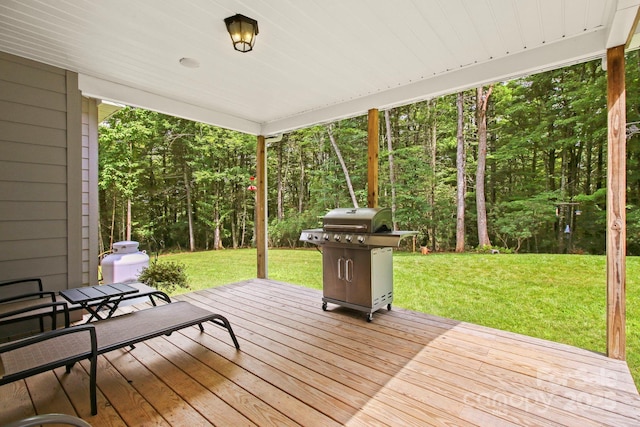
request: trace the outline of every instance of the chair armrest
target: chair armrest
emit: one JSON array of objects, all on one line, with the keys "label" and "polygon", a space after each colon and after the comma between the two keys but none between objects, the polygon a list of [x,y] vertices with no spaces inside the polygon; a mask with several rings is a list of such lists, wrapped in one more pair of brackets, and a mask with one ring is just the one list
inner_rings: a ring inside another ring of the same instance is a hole
[{"label": "chair armrest", "polygon": [[87,330],[89,331],[91,338],[91,350],[97,352],[97,342],[95,328],[92,324],[85,324],[83,325],[78,325],[68,328],[49,331],[40,334],[15,341],[8,342],[0,345],[0,354],[37,343],[49,340],[64,335],[76,333]]},{"label": "chair armrest", "polygon": [[[96,384],[97,368],[97,341],[95,327],[89,323],[64,329],[60,329],[42,333],[38,335],[20,340],[0,345],[0,359],[4,372],[0,379],[0,385],[7,384],[14,381],[19,380],[66,365],[67,373],[75,363],[85,359],[90,359],[90,399],[92,416],[97,414]],[[88,343],[86,337],[89,332],[89,338]]]},{"label": "chair armrest", "polygon": [[0,304],[3,303],[14,301],[26,298],[33,297],[42,297],[46,296],[50,297],[52,301],[56,302],[56,292],[50,291],[40,291],[38,292],[33,292],[22,294],[17,295],[10,297],[4,298],[0,298]]},{"label": "chair armrest", "polygon": [[22,278],[24,279],[19,279],[7,281],[0,282],[0,287],[10,285],[22,283],[37,282],[39,291],[42,292],[43,290],[42,280],[39,278]]},{"label": "chair armrest", "polygon": [[[0,377],[0,386],[5,384],[60,367],[66,366],[68,372],[73,364],[84,359],[92,359],[92,387],[95,377],[95,363],[97,356],[97,340],[94,325],[80,325],[72,327],[45,332],[34,336],[0,345],[0,363],[3,373]],[[92,391],[92,404],[95,395]],[[94,412],[95,405],[92,405],[92,414]],[[86,336],[89,332],[88,341]]]},{"label": "chair armrest", "polygon": [[68,306],[66,302],[59,301],[57,302],[52,302],[35,305],[3,313],[0,313],[0,320],[6,318],[39,310],[47,308],[52,308],[52,316],[57,316],[59,308],[62,308],[65,318],[65,328],[68,328],[70,325],[70,317],[69,310]]}]

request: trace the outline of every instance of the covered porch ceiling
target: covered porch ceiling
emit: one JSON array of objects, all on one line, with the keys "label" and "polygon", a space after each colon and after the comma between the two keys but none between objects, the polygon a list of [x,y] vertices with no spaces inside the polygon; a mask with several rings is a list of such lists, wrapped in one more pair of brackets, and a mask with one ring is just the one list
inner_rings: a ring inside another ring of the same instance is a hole
[{"label": "covered porch ceiling", "polygon": [[[269,136],[318,123],[359,115],[372,108],[385,109],[488,83],[555,68],[604,56],[607,48],[626,44],[635,49],[637,43],[628,36],[634,26],[640,0],[323,0],[184,0],[180,1],[116,0],[55,1],[51,0],[5,0],[0,3],[0,50],[79,73],[79,85],[83,95],[145,108],[252,134]],[[240,12],[259,21],[259,31],[254,51],[244,54],[234,51],[222,19]],[[196,60],[198,68],[189,68],[180,64],[181,57]]]}]

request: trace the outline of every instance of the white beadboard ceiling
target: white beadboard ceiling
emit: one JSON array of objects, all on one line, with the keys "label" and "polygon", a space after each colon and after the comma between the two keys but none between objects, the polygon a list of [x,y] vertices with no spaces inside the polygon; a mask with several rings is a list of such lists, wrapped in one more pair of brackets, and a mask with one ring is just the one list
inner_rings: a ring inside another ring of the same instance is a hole
[{"label": "white beadboard ceiling", "polygon": [[[119,103],[138,106],[253,134],[271,135],[319,123],[362,114],[372,108],[385,109],[488,83],[604,56],[607,48],[625,43],[635,24],[639,0],[0,0],[0,50],[77,72],[83,94]],[[234,51],[222,19],[240,12],[259,21],[260,31],[253,51],[245,54]],[[182,57],[197,59],[199,68],[186,68],[178,62]]]}]

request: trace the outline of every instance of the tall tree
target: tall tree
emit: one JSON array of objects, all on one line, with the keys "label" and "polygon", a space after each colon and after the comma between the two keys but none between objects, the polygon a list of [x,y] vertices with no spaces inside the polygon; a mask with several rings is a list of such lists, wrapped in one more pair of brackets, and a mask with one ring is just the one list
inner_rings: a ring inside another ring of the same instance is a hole
[{"label": "tall tree", "polygon": [[430,171],[429,175],[428,202],[430,207],[429,214],[429,243],[432,251],[437,251],[436,220],[436,195],[437,181],[436,177],[437,153],[437,124],[436,115],[437,99],[428,100],[427,107],[429,120],[428,122],[429,128],[428,132],[429,138],[427,145],[427,149],[430,153],[429,159]]},{"label": "tall tree", "polygon": [[476,100],[477,106],[478,148],[478,155],[476,175],[476,203],[477,215],[478,237],[478,243],[480,247],[491,246],[491,244],[488,233],[486,204],[485,187],[486,160],[487,154],[487,108],[490,96],[493,90],[493,85],[490,85],[488,90],[485,92],[483,86],[477,87],[477,96]]},{"label": "tall tree", "polygon": [[358,203],[353,187],[349,173],[343,158],[340,150],[336,142],[335,138],[333,134],[331,125],[327,125],[327,130],[330,140],[332,146],[339,161],[343,171],[348,188],[352,201],[354,207],[358,209]]},{"label": "tall tree", "polygon": [[465,208],[466,186],[465,167],[466,169],[466,155],[464,135],[464,92],[459,92],[456,99],[457,115],[457,150],[456,154],[457,184],[457,196],[456,200],[457,204],[456,229],[456,252],[464,252],[465,248]]},{"label": "tall tree", "polygon": [[389,172],[389,178],[391,190],[391,207],[393,222],[393,229],[398,231],[398,224],[396,218],[396,195],[395,176],[394,159],[392,139],[390,114],[389,110],[385,110],[384,114],[385,118],[386,129],[387,145],[388,152]]},{"label": "tall tree", "polygon": [[283,151],[284,147],[285,141],[282,140],[277,143],[276,154],[277,152],[277,180],[276,184],[277,188],[277,220],[284,220],[284,187],[283,176],[286,175],[284,169]]},{"label": "tall tree", "polygon": [[193,213],[191,191],[191,185],[186,167],[183,172],[183,177],[185,189],[186,199],[186,206],[188,222],[189,248],[192,253],[196,250],[196,246],[194,234],[194,228]]}]

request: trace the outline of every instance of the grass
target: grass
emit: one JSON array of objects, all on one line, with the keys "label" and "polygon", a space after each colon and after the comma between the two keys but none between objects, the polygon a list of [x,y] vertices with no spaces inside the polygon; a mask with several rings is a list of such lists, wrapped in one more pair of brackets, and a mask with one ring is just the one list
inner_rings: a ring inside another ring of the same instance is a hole
[{"label": "grass", "polygon": [[[606,351],[606,261],[604,256],[532,254],[509,255],[471,254],[433,254],[426,256],[412,253],[396,252],[394,256],[394,305],[409,309],[555,341],[603,353]],[[248,249],[174,254],[159,258],[184,263],[192,290],[208,288],[256,277],[256,251]],[[271,249],[269,253],[268,275],[270,279],[322,289],[322,254],[314,249],[285,250]],[[640,303],[639,295],[640,257],[627,257],[627,361],[638,388],[640,388]]]}]

